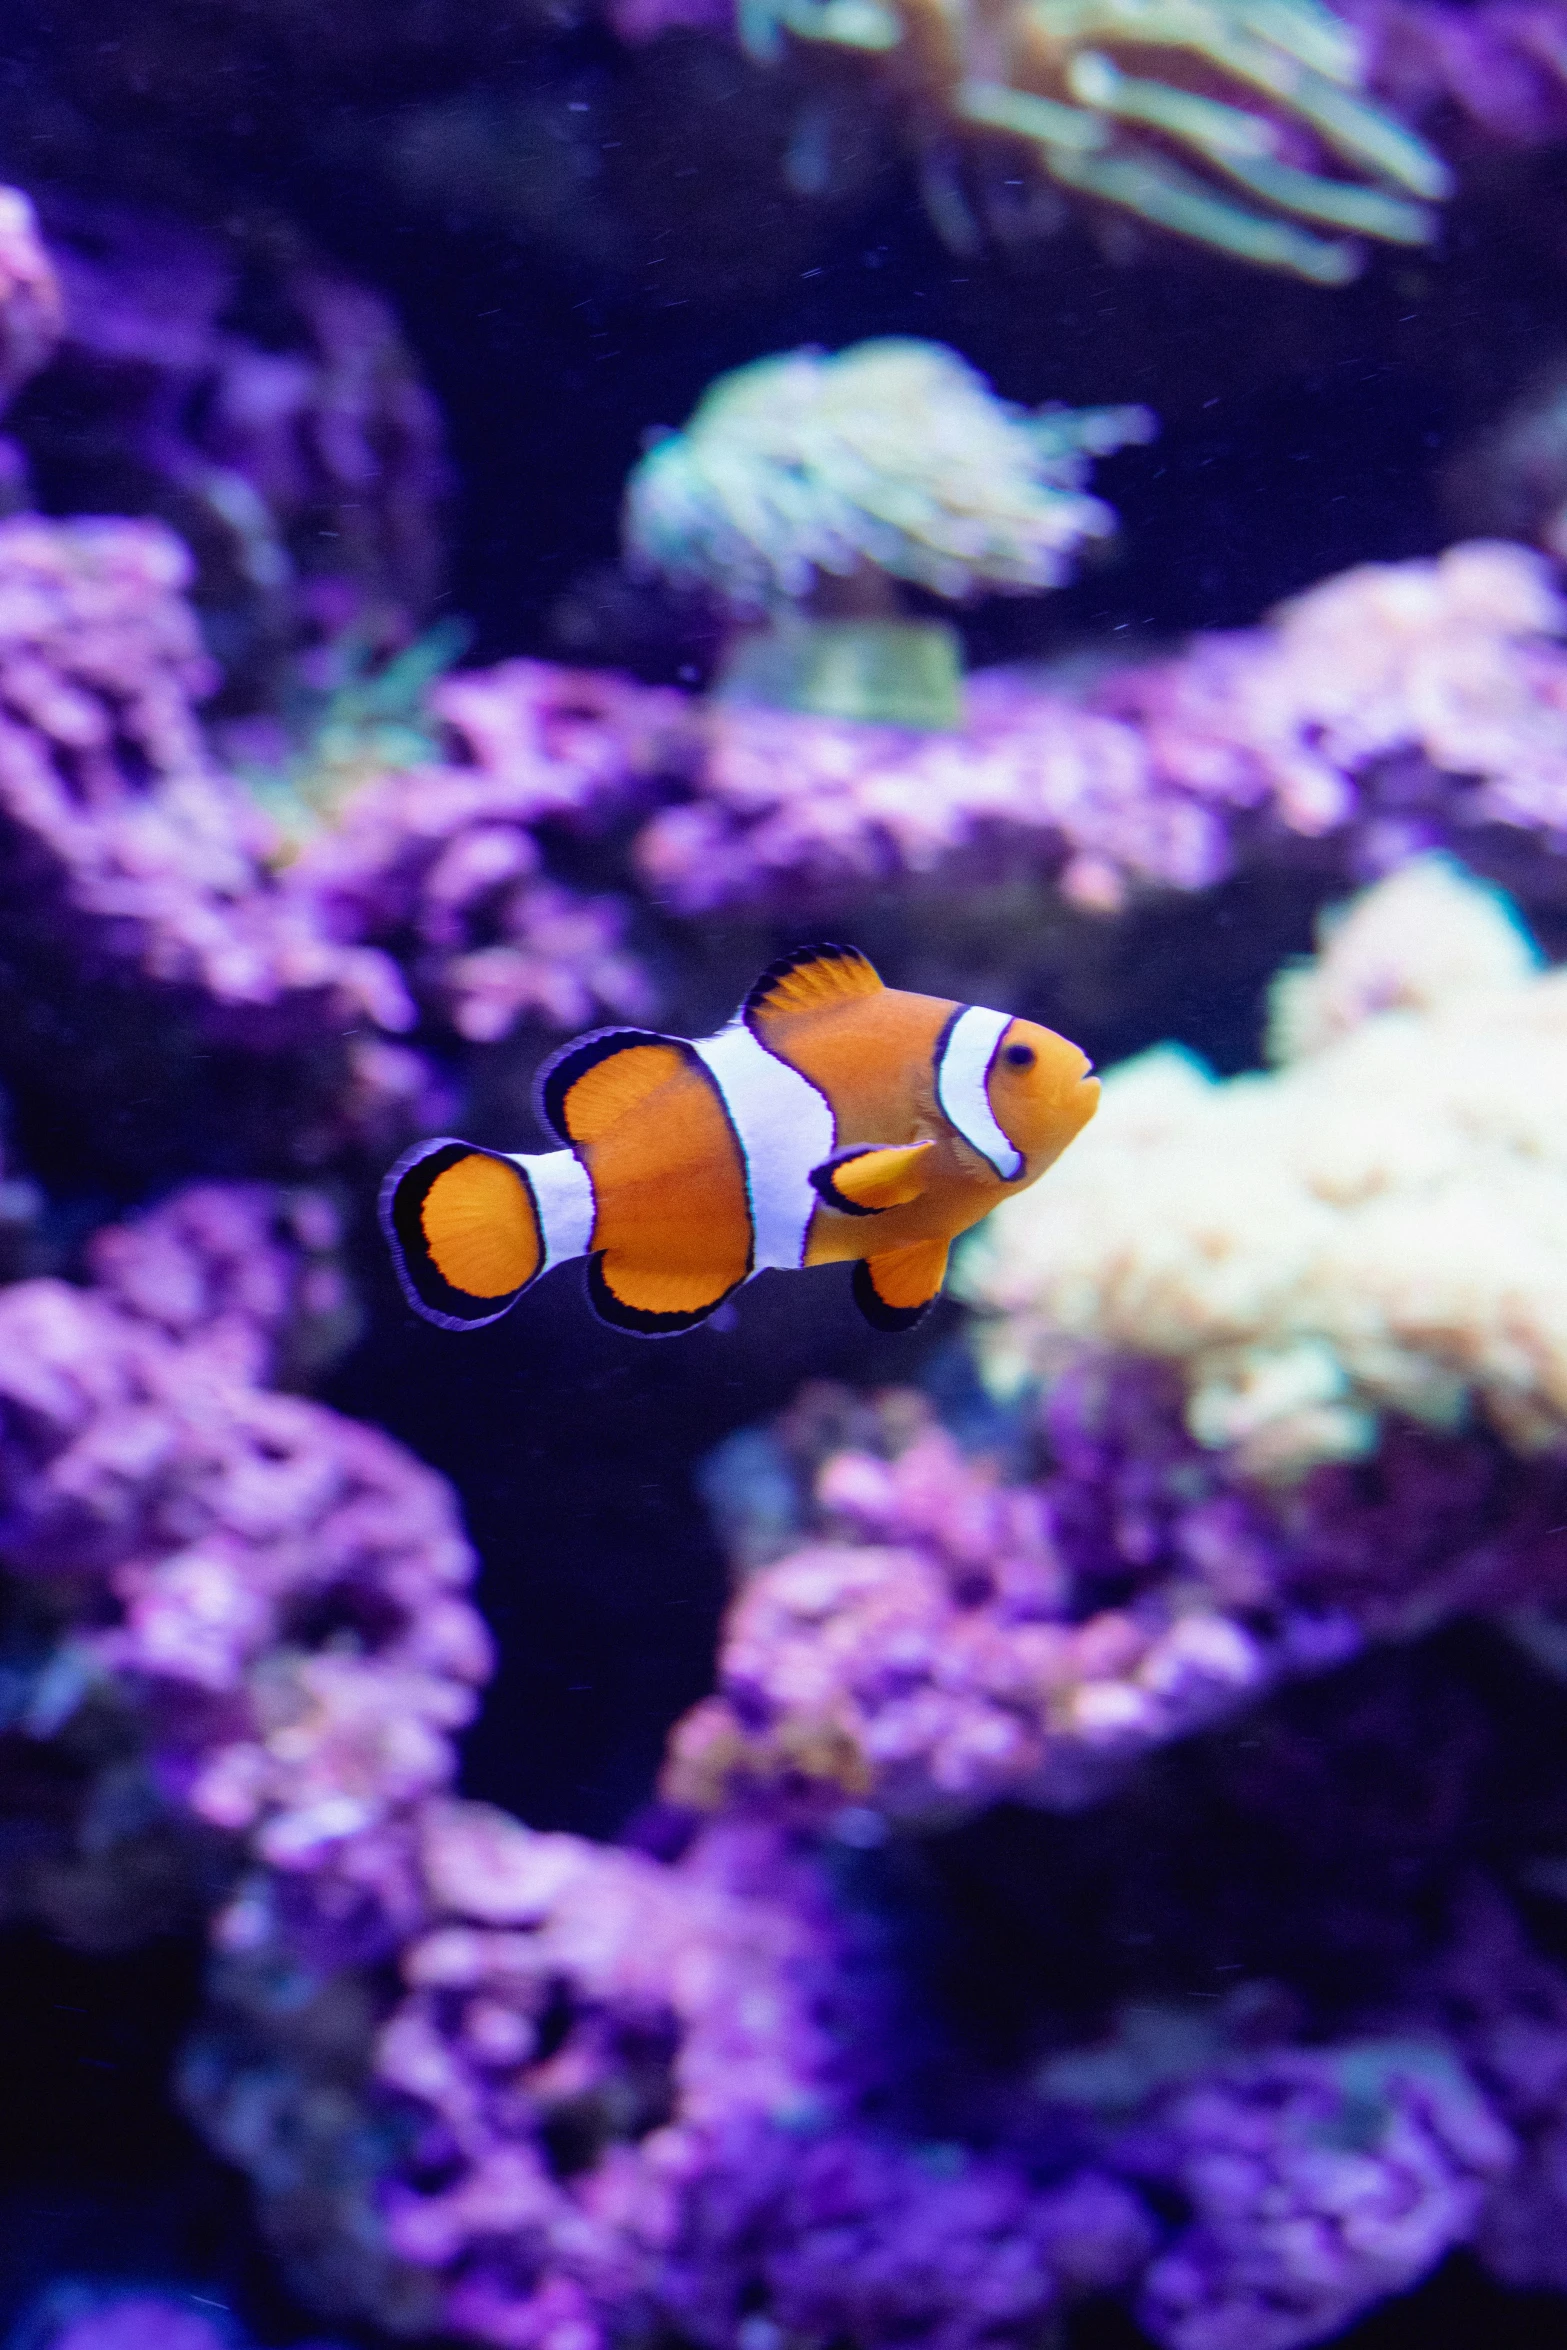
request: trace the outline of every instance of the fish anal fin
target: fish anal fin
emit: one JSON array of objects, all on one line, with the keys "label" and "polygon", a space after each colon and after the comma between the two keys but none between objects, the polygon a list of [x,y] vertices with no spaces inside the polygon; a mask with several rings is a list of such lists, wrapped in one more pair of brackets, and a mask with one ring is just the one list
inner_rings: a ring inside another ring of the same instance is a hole
[{"label": "fish anal fin", "polygon": [[681,1045],[650,1031],[619,1028],[602,1030],[574,1040],[543,1066],[537,1082],[538,1105],[543,1119],[560,1140],[568,1144],[591,1143],[652,1094],[685,1064]]},{"label": "fish anal fin", "polygon": [[890,1332],[906,1330],[919,1321],[940,1291],[947,1264],[948,1244],[940,1238],[915,1242],[855,1263],[853,1293],[862,1312],[873,1327]]},{"label": "fish anal fin", "polygon": [[838,1151],[811,1172],[809,1180],[825,1204],[850,1215],[871,1215],[918,1200],[929,1183],[934,1142],[927,1140],[908,1145],[852,1145]]},{"label": "fish anal fin", "polygon": [[856,948],[824,943],[794,949],[768,966],[748,993],[741,1014],[752,1027],[764,1027],[773,1020],[824,1009],[883,992],[883,983],[868,959]]},{"label": "fish anal fin", "polygon": [[674,1335],[695,1328],[710,1317],[739,1284],[709,1272],[701,1274],[688,1268],[651,1266],[627,1261],[622,1252],[608,1251],[590,1258],[588,1280],[590,1301],[599,1318],[614,1327],[644,1336]]},{"label": "fish anal fin", "polygon": [[522,1171],[503,1158],[454,1139],[442,1138],[417,1146],[393,1167],[381,1188],[380,1215],[405,1297],[423,1317],[445,1328],[474,1328],[499,1318],[534,1277],[543,1261],[543,1238],[533,1193]]}]

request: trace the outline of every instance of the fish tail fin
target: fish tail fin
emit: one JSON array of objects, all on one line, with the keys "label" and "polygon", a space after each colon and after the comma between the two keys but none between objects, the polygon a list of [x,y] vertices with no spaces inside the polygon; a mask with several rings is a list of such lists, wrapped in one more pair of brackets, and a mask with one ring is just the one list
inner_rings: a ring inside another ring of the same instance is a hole
[{"label": "fish tail fin", "polygon": [[379,1216],[403,1293],[417,1314],[445,1329],[473,1329],[495,1321],[508,1310],[543,1267],[545,1248],[539,1208],[526,1173],[515,1161],[445,1136],[419,1144],[395,1163],[381,1184]]}]

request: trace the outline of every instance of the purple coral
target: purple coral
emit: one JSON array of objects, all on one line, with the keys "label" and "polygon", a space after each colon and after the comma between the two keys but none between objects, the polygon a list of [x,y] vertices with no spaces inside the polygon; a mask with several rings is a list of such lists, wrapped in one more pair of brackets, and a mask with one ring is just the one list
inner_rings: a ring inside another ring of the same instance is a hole
[{"label": "purple coral", "polygon": [[255,1191],[226,1203],[209,1188],[173,1203],[139,1231],[100,1235],[94,1251],[119,1297],[34,1280],[0,1292],[0,1566],[51,1612],[58,1628],[24,1723],[36,1737],[60,1736],[82,1706],[115,1703],[135,1726],[150,1783],[176,1813],[251,1841],[278,1866],[300,1867],[450,1780],[453,1734],[469,1717],[489,1668],[489,1637],[463,1594],[473,1566],[443,1483],[383,1434],[302,1399],[264,1392],[249,1381],[314,1304],[309,1264],[276,1245],[243,1273],[217,1243],[264,1225]]},{"label": "purple coral", "polygon": [[[224,2308],[212,2296],[68,2278],[46,2288],[7,2338],[7,2350],[248,2350],[248,2336],[242,2336]],[[330,2350],[327,2344],[313,2343],[298,2350]]]},{"label": "purple coral", "polygon": [[1163,2350],[1290,2350],[1333,2334],[1368,2305],[1417,2282],[1451,2246],[1470,2237],[1488,2193],[1512,2166],[1513,2142],[1442,2043],[1364,2043],[1325,2049],[1283,2050],[1225,2067],[1165,2097],[1116,2151],[1127,2173],[1185,2198],[1192,2216],[1145,2276],[1138,2313]]},{"label": "purple coral", "polygon": [[[229,2021],[249,1997],[251,2037],[237,2066],[222,2023],[193,2052],[186,2093],[225,2149],[259,2175],[277,2226],[309,2266],[334,2225],[381,2249],[356,2270],[357,2308],[419,2307],[424,2321],[485,2343],[583,2350],[658,2323],[722,2350],[749,2315],[806,2342],[919,2343],[946,2350],[1004,2342],[1075,2294],[1127,2284],[1148,2257],[1154,2231],[1135,2193],[1100,2169],[1066,2167],[1041,2184],[1009,2156],[902,2135],[864,2110],[884,2056],[885,2021],[816,1861],[767,1830],[720,1825],[673,1867],[562,1835],[537,1835],[484,1806],[433,1802],[413,1822],[415,1925],[401,1924],[404,1994],[375,2035],[362,2104],[335,2109],[307,2044],[289,2046],[312,1948],[346,1954],[340,1927],[303,1925],[264,1883],[243,1893],[224,1932]],[[302,2147],[313,2138],[315,2176],[342,2182],[367,2162],[356,2214],[310,2215],[303,2190]],[[413,2298],[422,2273],[436,2298]]]},{"label": "purple coral", "polygon": [[[1352,1653],[1359,1635],[1345,1617],[1282,1605],[1278,1539],[1263,1515],[1221,1495],[1176,1501],[1196,1448],[1151,1474],[1166,1524],[1132,1505],[1087,1540],[1072,1470],[1038,1487],[1004,1485],[984,1462],[967,1460],[946,1430],[893,1405],[890,1459],[858,1446],[828,1453],[813,1482],[825,1539],[759,1569],[739,1591],[722,1638],[719,1692],[688,1715],[673,1737],[664,1783],[673,1799],[711,1805],[752,1786],[790,1787],[813,1808],[850,1801],[917,1818],[941,1819],[1004,1796],[1069,1807],[1098,1795],[1142,1751],[1227,1714],[1296,1663],[1322,1663]],[[1142,1559],[1123,1546],[1143,1534]],[[1156,1412],[1141,1433],[1159,1436]]]},{"label": "purple coral", "polygon": [[333,948],[268,881],[269,826],[208,760],[192,707],[216,682],[182,593],[189,580],[189,558],[171,534],[154,522],[49,522],[20,516],[0,525],[0,826],[4,829],[9,899],[51,899],[51,927],[75,920],[89,962],[126,961],[157,982],[200,987],[219,1006],[237,1011],[331,997],[394,1028],[407,1024],[400,983],[384,957]]},{"label": "purple coral", "polygon": [[972,679],[967,727],[959,736],[920,737],[850,722],[739,710],[713,711],[689,800],[654,816],[637,845],[647,886],[688,914],[744,903],[833,903],[893,878],[989,878],[1020,867],[1054,879],[1070,901],[1113,910],[1138,886],[1208,887],[1244,858],[1310,854],[1374,871],[1435,843],[1514,834],[1552,848],[1567,831],[1561,771],[1567,751],[1567,677],[1562,606],[1546,564],[1525,548],[1474,542],[1430,562],[1361,566],[1283,606],[1270,629],[1204,638],[1177,659],[1110,671],[1084,700],[1003,670]]},{"label": "purple coral", "polygon": [[[71,506],[158,515],[177,529],[196,554],[198,596],[231,671],[286,652],[293,643],[361,621],[396,638],[426,617],[442,580],[448,479],[440,414],[383,299],[274,237],[220,239],[170,217],[53,193],[39,201],[64,304],[64,336],[51,376],[18,420],[21,437]],[[60,417],[91,416],[96,433],[73,435]],[[110,478],[100,477],[105,445],[114,451]],[[265,316],[258,334],[245,321]]]},{"label": "purple coral", "polygon": [[624,941],[629,908],[611,895],[585,897],[546,876],[537,833],[551,826],[593,833],[634,804],[686,722],[682,697],[620,680],[519,661],[443,680],[431,697],[432,712],[451,731],[453,759],[377,778],[346,801],[335,824],[312,838],[289,876],[290,891],[331,939],[397,957],[425,1011],[471,1042],[494,1042],[526,1016],[560,1030],[583,1026],[605,1013],[644,1017],[654,1003],[649,976]]},{"label": "purple coral", "polygon": [[[239,1087],[209,1081],[191,1104],[192,1116],[262,1126],[242,1143],[246,1150],[318,1160],[356,1140],[395,1141],[430,1111],[431,1072],[394,1037],[415,1017],[399,972],[386,954],[325,936],[313,908],[272,870],[273,829],[244,791],[211,763],[193,707],[215,682],[184,593],[191,573],[187,552],[160,523],[14,518],[0,524],[0,887],[14,978],[27,1003],[17,1046],[36,1055],[39,1076],[96,1120],[105,1087],[158,1094],[190,1083],[193,1046],[239,1055],[247,1072]],[[147,1153],[167,1158],[172,1107],[148,1114]]]},{"label": "purple coral", "polygon": [[740,1900],[633,1855],[602,1851],[563,1836],[540,1837],[477,1807],[436,1807],[423,1814],[420,1851],[432,1922],[403,1952],[408,1995],[380,2034],[375,2069],[380,2082],[417,2101],[426,2118],[385,2204],[391,2246],[405,2259],[443,2272],[449,2324],[500,2343],[606,2340],[654,2290],[656,2243],[672,2228],[684,2181],[712,2160],[711,2139],[750,2118],[788,2130],[820,2128],[836,2106],[832,2051],[816,2012],[830,1997],[829,1961],[802,1915],[783,1904]]},{"label": "purple coral", "polygon": [[1405,1636],[1461,1609],[1541,1603],[1561,1594],[1567,1571],[1559,1536],[1567,1473],[1553,1458],[1520,1466],[1489,1438],[1445,1439],[1406,1427],[1390,1431],[1376,1470],[1325,1466],[1284,1497],[1258,1486],[1197,1445],[1182,1425],[1177,1392],[1147,1365],[1084,1362],[1053,1391],[1040,1428],[1053,1462],[1035,1484],[1004,1484],[993,1464],[967,1455],[914,1397],[889,1396],[869,1414],[809,1404],[784,1431],[812,1495],[802,1526],[740,1585],[721,1640],[718,1690],[676,1726],[665,1770],[669,1796],[708,1809],[766,1789],[816,1816],[848,1802],[928,1824],[1002,1798],[1068,1808],[1099,1796],[1145,1751],[1221,1719],[1283,1678],[1345,1660],[1370,1636]]},{"label": "purple coral", "polygon": [[1017,2340],[1082,2293],[1122,2288],[1142,2270],[1155,2236],[1145,2208],[1123,2183],[1091,2168],[1043,2185],[1020,2163],[953,2142],[919,2142],[861,2126],[818,2135],[755,2132],[731,2142],[688,2189],[679,2236],[664,2254],[658,2278],[664,2304],[698,2340],[717,2349],[741,2335],[748,2310],[768,2328],[765,2340],[921,2345],[921,2350],[976,2350]]},{"label": "purple coral", "polygon": [[1506,146],[1531,146],[1558,140],[1567,130],[1567,49],[1560,9],[1550,0],[1481,0],[1473,6],[1442,5],[1439,0],[1338,0],[1338,12],[1350,19],[1367,43],[1366,70],[1371,85],[1412,122],[1455,113],[1475,135]]},{"label": "purple coral", "polygon": [[102,1227],[88,1244],[87,1264],[106,1303],[181,1340],[198,1336],[204,1348],[218,1348],[241,1380],[289,1384],[325,1366],[355,1334],[355,1307],[340,1260],[341,1219],[333,1201],[321,1192],[264,1185],[199,1184],[186,1187],[132,1223]]}]

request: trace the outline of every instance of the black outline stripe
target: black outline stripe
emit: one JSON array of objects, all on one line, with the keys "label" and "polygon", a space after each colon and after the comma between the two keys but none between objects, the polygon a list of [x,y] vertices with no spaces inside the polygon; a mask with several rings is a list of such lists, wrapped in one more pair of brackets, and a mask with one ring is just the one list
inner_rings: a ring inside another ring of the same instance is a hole
[{"label": "black outline stripe", "polygon": [[845,962],[868,969],[880,988],[885,984],[861,949],[834,942],[818,942],[793,949],[769,963],[748,992],[740,1009],[740,1015],[751,1028],[764,1012],[771,996],[778,986],[801,971],[823,962]]},{"label": "black outline stripe", "polygon": [[653,1045],[675,1048],[698,1074],[719,1107],[741,1182],[746,1239],[745,1272],[709,1303],[689,1312],[655,1313],[630,1305],[614,1294],[603,1271],[604,1250],[591,1251],[587,1260],[587,1292],[594,1313],[608,1326],[642,1337],[677,1336],[704,1323],[755,1271],[755,1216],[748,1158],[723,1086],[695,1049],[691,1039],[624,1027],[603,1029],[574,1040],[543,1065],[535,1081],[538,1115],[569,1149],[574,1147],[564,1119],[564,1099],[581,1076],[616,1053]]},{"label": "black outline stripe", "polygon": [[688,1040],[630,1027],[606,1027],[577,1037],[550,1056],[538,1069],[534,1082],[534,1104],[539,1119],[560,1144],[573,1148],[573,1139],[564,1121],[564,1099],[581,1076],[618,1052],[646,1045],[684,1045]]},{"label": "black outline stripe", "polygon": [[1027,1158],[1008,1134],[996,1115],[993,1103],[989,1103],[988,1084],[1008,1029],[1016,1022],[1017,1015],[1006,1015],[1006,1025],[999,1031],[981,1080],[981,1085],[998,1131],[1013,1153],[1022,1163],[1014,1175],[1004,1175],[985,1150],[968,1135],[947,1112],[942,1098],[941,1081],[942,1065],[951,1036],[959,1020],[976,1007],[969,1004],[959,1004],[946,1022],[936,1042],[933,1071],[937,1110],[952,1131],[981,1158],[1000,1183],[1009,1184],[1020,1181],[1026,1172]]},{"label": "black outline stripe", "polygon": [[823,1203],[836,1212],[859,1217],[868,1217],[888,1212],[885,1208],[873,1207],[857,1201],[838,1191],[834,1178],[837,1168],[889,1146],[864,1144],[845,1146],[809,1172],[808,1180]]},{"label": "black outline stripe", "polygon": [[884,1333],[895,1334],[910,1330],[927,1315],[941,1293],[940,1284],[928,1299],[912,1307],[899,1307],[888,1304],[876,1290],[869,1260],[862,1259],[855,1262],[852,1279],[853,1296],[863,1316],[872,1327]]},{"label": "black outline stripe", "polygon": [[690,1312],[657,1313],[629,1305],[611,1291],[603,1271],[603,1252],[597,1252],[587,1259],[587,1288],[589,1301],[596,1316],[608,1326],[634,1336],[656,1339],[682,1335],[706,1322],[743,1283],[736,1282],[710,1303]]},{"label": "black outline stripe", "polygon": [[[451,1137],[438,1137],[414,1146],[394,1163],[382,1182],[378,1198],[378,1216],[405,1299],[422,1318],[448,1330],[470,1330],[494,1322],[507,1313],[544,1267],[545,1238],[538,1200],[525,1170],[504,1155]],[[538,1265],[528,1281],[500,1299],[476,1298],[455,1287],[436,1269],[422,1222],[423,1203],[438,1177],[466,1157],[489,1158],[506,1165],[524,1182],[533,1216],[538,1247]]]}]

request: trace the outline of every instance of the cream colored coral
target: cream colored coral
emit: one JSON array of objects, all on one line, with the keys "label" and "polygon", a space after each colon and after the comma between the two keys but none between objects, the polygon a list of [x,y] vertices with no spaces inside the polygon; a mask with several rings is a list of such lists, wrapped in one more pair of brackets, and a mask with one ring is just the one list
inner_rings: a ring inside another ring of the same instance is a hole
[{"label": "cream colored coral", "polygon": [[948,348],[905,336],[869,340],[832,355],[807,348],[757,361],[716,379],[682,432],[658,440],[629,478],[625,515],[626,546],[634,562],[705,590],[742,613],[806,598],[821,574],[848,578],[864,565],[956,600],[986,590],[1027,593],[1065,583],[1082,542],[1113,531],[1114,513],[1083,489],[1094,458],[1154,436],[1156,422],[1143,407],[1024,411],[998,399],[982,376]]},{"label": "cream colored coral", "polygon": [[1275,1074],[1217,1082],[1191,1057],[1164,1048],[1111,1073],[1097,1120],[1045,1185],[1003,1206],[963,1255],[959,1291],[995,1317],[980,1335],[988,1375],[1000,1386],[1049,1370],[1063,1348],[1089,1341],[1167,1359],[1183,1371],[1191,1431],[1206,1445],[1231,1445],[1258,1474],[1288,1477],[1319,1461],[1369,1452],[1387,1409],[1447,1427],[1479,1414],[1521,1451],[1567,1440],[1567,971],[1534,973],[1504,900],[1435,863],[1369,891],[1280,995],[1279,1030],[1307,1052]]},{"label": "cream colored coral", "polygon": [[1285,972],[1274,983],[1270,1001],[1269,1054],[1274,1061],[1291,1061],[1337,1040],[1374,1013],[1400,1008],[1430,1010],[1484,988],[1521,982],[1539,968],[1539,951],[1500,893],[1481,888],[1455,859],[1434,855],[1414,861],[1358,901],[1328,916],[1325,933],[1332,950]]}]

